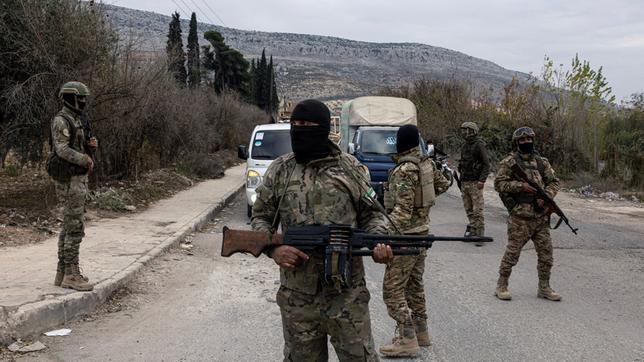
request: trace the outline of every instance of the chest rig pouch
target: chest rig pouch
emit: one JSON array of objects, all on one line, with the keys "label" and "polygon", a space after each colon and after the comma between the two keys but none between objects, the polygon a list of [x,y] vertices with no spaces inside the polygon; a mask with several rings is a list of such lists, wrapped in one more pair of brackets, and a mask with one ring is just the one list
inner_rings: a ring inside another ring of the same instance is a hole
[{"label": "chest rig pouch", "polygon": [[[419,183],[414,190],[415,197],[414,200],[414,208],[426,208],[430,207],[434,204],[436,197],[434,187],[434,167],[433,162],[430,157],[418,158],[410,156],[406,156],[401,158],[400,159],[398,165],[390,172],[392,172],[405,163],[410,162],[417,166],[419,170]],[[395,202],[392,190],[391,192],[392,185],[387,184],[384,196],[385,207],[388,211],[393,209]]]},{"label": "chest rig pouch", "polygon": [[[500,193],[500,197],[504,205],[509,213],[513,210],[516,205],[524,203],[535,203],[535,194],[532,194],[520,192],[521,193]],[[520,156],[516,155],[514,158],[516,163],[520,165],[523,169],[527,171],[536,169],[538,173],[542,180],[544,179],[545,171],[545,165],[543,159],[539,155],[535,155],[536,164],[536,168],[531,164],[523,161]]]}]

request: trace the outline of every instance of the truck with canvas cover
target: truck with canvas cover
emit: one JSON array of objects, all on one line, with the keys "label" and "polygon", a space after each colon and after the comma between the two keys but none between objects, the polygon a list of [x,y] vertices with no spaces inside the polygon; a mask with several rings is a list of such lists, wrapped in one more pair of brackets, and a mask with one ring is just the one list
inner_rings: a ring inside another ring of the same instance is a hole
[{"label": "truck with canvas cover", "polygon": [[[340,145],[341,149],[353,155],[370,170],[371,183],[379,198],[382,202],[383,184],[387,181],[389,170],[395,166],[392,156],[396,154],[396,135],[399,127],[408,124],[417,125],[417,115],[415,105],[409,100],[404,98],[375,96],[367,96],[354,99],[344,104],[341,114],[340,123],[341,140]],[[421,153],[425,153],[426,149],[421,147]],[[421,137],[421,146],[424,144]]]}]

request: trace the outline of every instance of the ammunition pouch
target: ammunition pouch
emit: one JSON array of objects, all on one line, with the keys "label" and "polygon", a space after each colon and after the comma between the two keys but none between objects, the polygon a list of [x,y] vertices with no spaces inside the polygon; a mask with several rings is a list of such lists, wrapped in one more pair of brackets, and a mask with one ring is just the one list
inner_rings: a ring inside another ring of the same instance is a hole
[{"label": "ammunition pouch", "polygon": [[50,155],[47,162],[47,173],[55,180],[62,183],[70,182],[72,176],[83,175],[88,173],[88,169],[78,165],[69,162],[61,158],[53,151]]}]

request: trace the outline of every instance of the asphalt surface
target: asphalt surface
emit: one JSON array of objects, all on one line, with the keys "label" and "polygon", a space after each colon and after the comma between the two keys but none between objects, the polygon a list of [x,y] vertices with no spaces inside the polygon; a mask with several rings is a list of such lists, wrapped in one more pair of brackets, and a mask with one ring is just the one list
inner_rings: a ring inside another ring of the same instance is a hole
[{"label": "asphalt surface", "polygon": [[[481,248],[458,242],[438,242],[429,252],[425,277],[430,324],[434,345],[423,350],[420,361],[644,361],[644,237],[640,231],[618,228],[602,223],[600,217],[574,221],[581,235],[575,236],[563,227],[553,232],[555,251],[552,285],[563,297],[563,302],[552,302],[537,298],[536,254],[531,244],[527,244],[510,281],[511,302],[498,301],[493,295],[499,262],[504,249],[506,231],[504,210],[489,206],[486,210],[486,232],[496,241]],[[102,308],[101,312],[66,325],[74,331],[68,337],[38,338],[48,346],[48,350],[23,356],[4,354],[5,358],[23,361],[281,361],[283,345],[279,310],[275,302],[279,274],[277,266],[269,258],[238,255],[228,258],[219,257],[222,225],[248,229],[244,199],[240,199],[223,211],[214,222],[192,239],[194,247],[189,253],[179,248],[170,251],[148,266],[136,280]],[[394,323],[387,315],[382,299],[382,278],[384,267],[367,260],[367,278],[372,297],[370,305],[374,339],[377,345],[388,343],[394,330]],[[453,190],[450,195],[441,196],[431,215],[433,233],[443,235],[461,235],[466,221],[461,202]],[[331,360],[338,360],[331,351]]]}]

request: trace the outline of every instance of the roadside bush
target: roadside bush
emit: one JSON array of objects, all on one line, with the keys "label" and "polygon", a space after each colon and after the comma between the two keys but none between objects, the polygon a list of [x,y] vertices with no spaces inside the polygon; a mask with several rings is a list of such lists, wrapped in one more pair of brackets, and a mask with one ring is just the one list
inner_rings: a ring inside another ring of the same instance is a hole
[{"label": "roadside bush", "polygon": [[[180,161],[191,155],[208,155],[224,149],[235,149],[237,144],[246,143],[254,126],[268,121],[267,115],[257,107],[244,103],[237,94],[224,92],[218,95],[212,88],[189,89],[178,85],[167,69],[167,59],[151,58],[138,51],[135,43],[126,39],[118,39],[108,26],[99,4],[69,0],[7,0],[0,3],[0,46],[4,50],[0,64],[0,167],[9,150],[15,151],[23,164],[29,161],[43,162],[48,154],[49,123],[61,106],[57,98],[58,89],[65,81],[78,80],[87,84],[91,91],[88,112],[94,132],[99,140],[96,172],[98,180],[137,179],[146,171],[161,168],[173,168]],[[183,163],[192,173],[201,175],[212,174],[205,165],[193,159]]]}]

